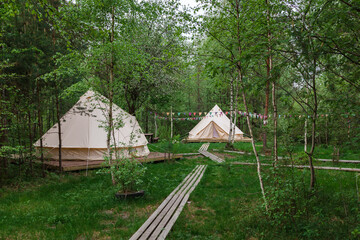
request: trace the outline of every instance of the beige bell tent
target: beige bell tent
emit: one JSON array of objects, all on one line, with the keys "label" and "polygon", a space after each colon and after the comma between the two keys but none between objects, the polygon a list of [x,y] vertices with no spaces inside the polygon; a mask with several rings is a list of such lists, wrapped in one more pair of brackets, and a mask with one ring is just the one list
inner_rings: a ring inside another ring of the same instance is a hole
[{"label": "beige bell tent", "polygon": [[[187,140],[189,142],[227,142],[229,137],[230,127],[230,120],[222,111],[216,104],[207,114],[189,133]],[[250,138],[244,137],[244,133],[235,125],[235,132],[234,141],[250,141]]]},{"label": "beige bell tent", "polygon": [[[104,156],[107,151],[107,136],[106,125],[109,108],[108,100],[103,96],[90,90],[81,96],[79,101],[61,118],[62,146],[62,160],[103,160]],[[118,124],[112,134],[111,141],[111,145],[117,149],[122,156],[128,156],[131,154],[140,157],[146,156],[150,153],[147,146],[147,141],[135,117],[129,114],[114,104],[113,107],[113,113],[114,125]],[[58,160],[59,143],[58,138],[58,125],[57,123],[43,135],[43,148],[44,156],[48,158]],[[40,147],[40,139],[34,144],[38,151]]]}]

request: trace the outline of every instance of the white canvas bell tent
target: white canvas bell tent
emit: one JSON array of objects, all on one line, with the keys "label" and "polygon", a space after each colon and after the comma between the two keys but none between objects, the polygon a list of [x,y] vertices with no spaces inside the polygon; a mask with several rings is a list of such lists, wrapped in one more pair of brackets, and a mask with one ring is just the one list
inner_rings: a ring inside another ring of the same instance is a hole
[{"label": "white canvas bell tent", "polygon": [[[107,151],[107,132],[106,128],[109,108],[108,100],[103,96],[90,90],[81,96],[78,102],[61,118],[62,154],[62,160],[104,160],[104,156]],[[116,148],[121,155],[126,157],[132,155],[139,157],[147,156],[150,152],[147,146],[148,142],[141,129],[135,117],[129,114],[113,103],[113,116],[114,126],[118,125],[112,133],[111,141],[111,145]],[[58,160],[59,145],[58,132],[58,123],[57,123],[43,135],[43,151],[46,158]],[[40,147],[40,138],[34,145],[38,151]]]},{"label": "white canvas bell tent", "polygon": [[[189,142],[227,142],[229,137],[230,127],[230,120],[222,111],[216,104],[207,114],[189,133],[187,140]],[[250,141],[250,138],[244,137],[244,133],[235,125],[235,132],[234,141]]]}]

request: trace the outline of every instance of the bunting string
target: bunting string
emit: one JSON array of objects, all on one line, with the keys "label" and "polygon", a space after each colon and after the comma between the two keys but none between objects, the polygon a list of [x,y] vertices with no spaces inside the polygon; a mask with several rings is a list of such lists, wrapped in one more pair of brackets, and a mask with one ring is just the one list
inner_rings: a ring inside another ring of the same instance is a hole
[{"label": "bunting string", "polygon": [[[208,117],[220,117],[224,114],[226,115],[230,115],[231,114],[230,110],[225,112],[173,112],[172,114],[172,118],[170,112],[164,112],[160,113],[156,112],[150,112],[151,114],[155,114],[158,119],[170,120],[171,118],[176,121],[193,120],[201,120]],[[279,119],[284,118],[311,118],[313,117],[309,115],[299,114],[282,114],[284,115],[279,114],[278,117]],[[262,114],[254,113],[249,112],[249,117],[257,119],[266,120],[272,118],[274,118],[273,117],[272,113],[267,116],[266,116]],[[353,113],[352,114],[348,113],[349,114],[340,114],[341,117],[348,118],[359,116]],[[328,117],[334,114],[318,114],[317,116],[320,118],[324,117]],[[238,115],[246,117],[246,112],[240,111],[238,111]],[[233,111],[234,115],[235,111]]]},{"label": "bunting string", "polygon": [[[169,112],[164,112],[160,113],[156,112],[150,112],[150,114],[155,114],[158,119],[170,120],[171,118],[175,121],[196,120],[201,120],[208,117],[220,117],[224,114],[227,115],[231,115],[230,111],[225,111],[227,112],[173,112],[171,117],[171,113]],[[313,117],[309,115],[299,114],[279,114],[278,118],[311,118]],[[274,118],[273,117],[272,113],[267,116],[264,115],[259,113],[253,113],[249,112],[249,117],[254,118],[260,119],[265,121],[270,118]],[[340,114],[341,117],[348,118],[359,116],[353,113],[350,113],[346,114]],[[334,114],[318,114],[317,116],[320,118],[324,117],[328,117]],[[241,111],[237,111],[239,115],[244,117],[246,116],[246,112]],[[234,115],[235,111],[233,111]]]}]

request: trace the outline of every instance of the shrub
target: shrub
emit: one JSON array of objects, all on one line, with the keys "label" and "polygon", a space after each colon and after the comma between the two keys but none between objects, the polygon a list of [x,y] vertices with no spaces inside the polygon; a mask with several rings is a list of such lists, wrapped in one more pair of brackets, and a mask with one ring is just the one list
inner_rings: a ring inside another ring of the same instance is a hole
[{"label": "shrub", "polygon": [[117,190],[125,193],[132,192],[136,191],[139,185],[143,183],[143,178],[145,174],[147,168],[142,165],[139,161],[134,158],[121,158],[113,160],[109,167],[109,168],[104,169],[100,172],[112,173],[114,177],[116,184]]}]

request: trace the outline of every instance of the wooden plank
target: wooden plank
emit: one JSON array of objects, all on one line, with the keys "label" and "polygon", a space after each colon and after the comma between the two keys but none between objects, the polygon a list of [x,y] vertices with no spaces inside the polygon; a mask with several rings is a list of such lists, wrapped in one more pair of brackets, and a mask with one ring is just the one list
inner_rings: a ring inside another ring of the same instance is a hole
[{"label": "wooden plank", "polygon": [[154,230],[149,239],[156,239],[164,228],[175,211],[178,207],[185,195],[188,190],[192,187],[206,167],[202,164],[202,169],[197,173],[193,179],[186,187],[182,192],[177,192],[179,193],[177,197],[176,196],[176,200],[174,196],[173,200],[175,199],[174,203],[168,211],[164,211],[160,216],[159,214],[159,219],[161,219],[161,222],[157,223],[156,229]]},{"label": "wooden plank", "polygon": [[198,155],[202,155],[198,152],[196,153],[182,153],[183,157],[186,156],[191,156]]},{"label": "wooden plank", "polygon": [[187,190],[189,185],[193,183],[193,180],[203,168],[203,166],[201,166],[191,177],[189,180],[189,182],[185,183],[181,189],[175,194],[167,204],[165,208],[156,216],[156,218],[141,236],[141,239],[147,239],[152,233],[164,217],[174,205],[175,204],[177,199],[181,196],[182,192]]},{"label": "wooden plank", "polygon": [[209,147],[210,143],[206,143],[202,144],[202,145],[199,150],[200,151],[207,151],[208,147]]},{"label": "wooden plank", "polygon": [[161,204],[156,210],[135,233],[130,239],[130,240],[134,239],[138,239],[141,235],[148,227],[162,210],[167,204],[168,202],[178,190],[182,186],[185,184],[195,171],[196,172],[200,167],[199,165],[194,168],[180,184],[175,188]]},{"label": "wooden plank", "polygon": [[198,184],[202,178],[207,166],[206,166],[197,180],[185,196],[174,214],[162,232],[158,239],[165,239],[172,227],[176,221],[189,198],[190,195],[195,188]]},{"label": "wooden plank", "polygon": [[168,203],[181,187],[183,187],[189,180],[193,174],[197,172],[201,167],[202,166],[197,165],[187,176],[169,195],[161,204],[155,211],[145,222],[133,235],[130,239],[131,240],[139,239],[139,238],[143,233],[150,225],[158,215],[165,207]]},{"label": "wooden plank", "polygon": [[[321,159],[313,158],[316,160],[324,162],[333,162],[348,163],[360,163],[360,160],[341,160],[341,159],[337,161],[336,160],[328,159]],[[233,153],[241,154],[246,155],[253,155],[253,153],[239,151],[223,150],[224,152]],[[278,156],[278,159],[289,159],[289,157]],[[265,157],[265,155],[263,154],[259,154],[259,156],[261,156]],[[212,149],[215,151],[220,151],[217,149]]]},{"label": "wooden plank", "polygon": [[[360,172],[360,169],[358,168],[348,168],[334,167],[330,167],[314,166],[314,169],[325,170],[334,170],[338,171],[355,172]],[[281,167],[293,167],[302,169],[303,168],[310,168],[309,166],[301,165],[278,165]],[[256,165],[256,163],[237,162],[232,162],[231,164],[238,165]],[[269,164],[261,163],[262,166],[272,166],[272,164]]]},{"label": "wooden plank", "polygon": [[340,160],[324,159],[316,159],[316,160],[324,162],[333,162],[337,163],[335,162],[344,163],[360,163],[360,160]]},{"label": "wooden plank", "polygon": [[[253,153],[248,152],[234,151],[228,150],[224,150],[224,152],[233,153],[241,154],[246,155],[253,155]],[[265,156],[267,155],[261,154],[257,154],[260,156],[266,157]]]},{"label": "wooden plank", "polygon": [[206,151],[199,151],[199,153],[200,153],[206,157],[207,157],[214,161],[218,163],[220,163],[224,162],[224,160],[218,157],[217,156]]}]

